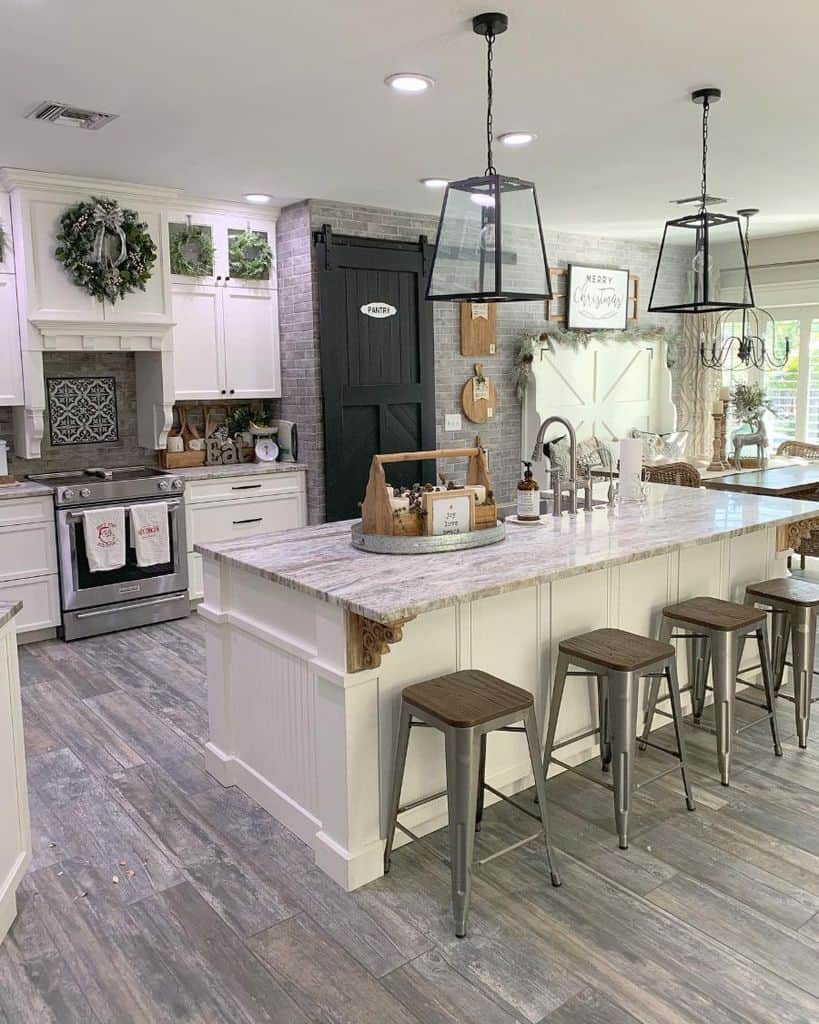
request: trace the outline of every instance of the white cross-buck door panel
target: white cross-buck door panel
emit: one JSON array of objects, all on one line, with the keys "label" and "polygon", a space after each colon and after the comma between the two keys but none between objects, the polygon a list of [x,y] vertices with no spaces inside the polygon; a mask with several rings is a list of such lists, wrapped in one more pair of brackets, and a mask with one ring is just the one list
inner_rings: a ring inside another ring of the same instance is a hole
[{"label": "white cross-buck door panel", "polygon": [[[529,458],[539,425],[547,416],[560,415],[572,422],[579,440],[594,436],[603,441],[612,441],[626,436],[632,428],[662,432],[674,429],[674,410],[670,398],[670,375],[665,364],[664,346],[656,342],[611,341],[606,343],[591,341],[587,347],[575,350],[566,345],[554,344],[536,351],[529,383],[524,400],[522,420],[522,453]],[[554,427],[554,436],[560,435],[560,427]]]}]

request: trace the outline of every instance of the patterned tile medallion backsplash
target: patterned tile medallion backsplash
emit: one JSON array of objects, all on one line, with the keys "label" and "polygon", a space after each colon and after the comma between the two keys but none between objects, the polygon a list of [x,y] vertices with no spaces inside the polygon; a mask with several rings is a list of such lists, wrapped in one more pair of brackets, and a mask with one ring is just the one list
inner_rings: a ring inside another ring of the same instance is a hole
[{"label": "patterned tile medallion backsplash", "polygon": [[51,442],[52,446],[116,442],[119,438],[117,408],[116,383],[114,377],[87,377],[47,378],[46,385]]}]

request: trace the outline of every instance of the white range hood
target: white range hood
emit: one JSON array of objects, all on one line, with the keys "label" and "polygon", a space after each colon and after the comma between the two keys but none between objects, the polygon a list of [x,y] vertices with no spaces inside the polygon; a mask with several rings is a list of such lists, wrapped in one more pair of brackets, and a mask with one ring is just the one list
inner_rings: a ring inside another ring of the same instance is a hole
[{"label": "white range hood", "polygon": [[[39,458],[46,403],[42,356],[45,351],[100,352],[134,352],[137,382],[138,443],[145,448],[163,449],[172,423],[174,392],[171,303],[166,210],[179,196],[179,190],[96,179],[87,179],[6,168],[0,171],[0,183],[10,192],[24,388],[24,405],[14,408],[15,450],[23,458]],[[115,304],[102,303],[75,286],[54,256],[59,219],[67,207],[95,195],[111,197],[140,214],[156,244],[158,257],[145,291],[133,293]]]}]

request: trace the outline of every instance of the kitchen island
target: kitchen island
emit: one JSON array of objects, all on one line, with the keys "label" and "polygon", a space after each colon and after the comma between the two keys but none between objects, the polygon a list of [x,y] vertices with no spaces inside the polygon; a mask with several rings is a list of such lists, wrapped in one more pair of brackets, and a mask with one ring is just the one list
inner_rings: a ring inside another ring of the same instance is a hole
[{"label": "kitchen island", "polygon": [[[652,633],[664,604],[703,594],[742,601],[746,583],[786,574],[784,556],[817,506],[784,499],[650,484],[647,501],[552,518],[534,526],[507,525],[507,539],[494,546],[446,554],[411,556],[375,555],[352,548],[348,521],[196,547],[204,557],[205,601],[198,611],[206,619],[210,734],[206,755],[208,769],[222,784],[239,786],[313,847],[317,864],[348,891],[380,876],[400,693],[405,685],[459,669],[480,667],[532,692],[541,725],[548,707],[553,654],[561,638],[605,625]],[[405,804],[443,789],[444,751],[441,736],[433,730],[415,730],[410,745],[403,794]],[[487,782],[509,794],[532,784],[525,743],[517,734],[494,734],[488,743]],[[595,724],[591,681],[575,679],[563,702],[558,740],[581,734]],[[446,823],[446,803],[443,797],[403,816],[407,826],[421,835]],[[593,740],[586,738],[564,749],[564,759],[576,764],[594,754]]]}]

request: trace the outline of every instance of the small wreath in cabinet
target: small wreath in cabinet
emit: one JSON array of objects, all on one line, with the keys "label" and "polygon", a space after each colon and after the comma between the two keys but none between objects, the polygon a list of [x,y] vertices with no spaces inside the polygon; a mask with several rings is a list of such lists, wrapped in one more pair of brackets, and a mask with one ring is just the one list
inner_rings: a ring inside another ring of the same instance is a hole
[{"label": "small wreath in cabinet", "polygon": [[212,275],[215,251],[209,228],[200,225],[171,223],[169,227],[169,242],[170,268],[172,274],[199,277]]},{"label": "small wreath in cabinet", "polygon": [[231,235],[229,241],[229,266],[230,276],[238,279],[257,280],[268,280],[273,260],[273,254],[265,233],[248,229]]}]

